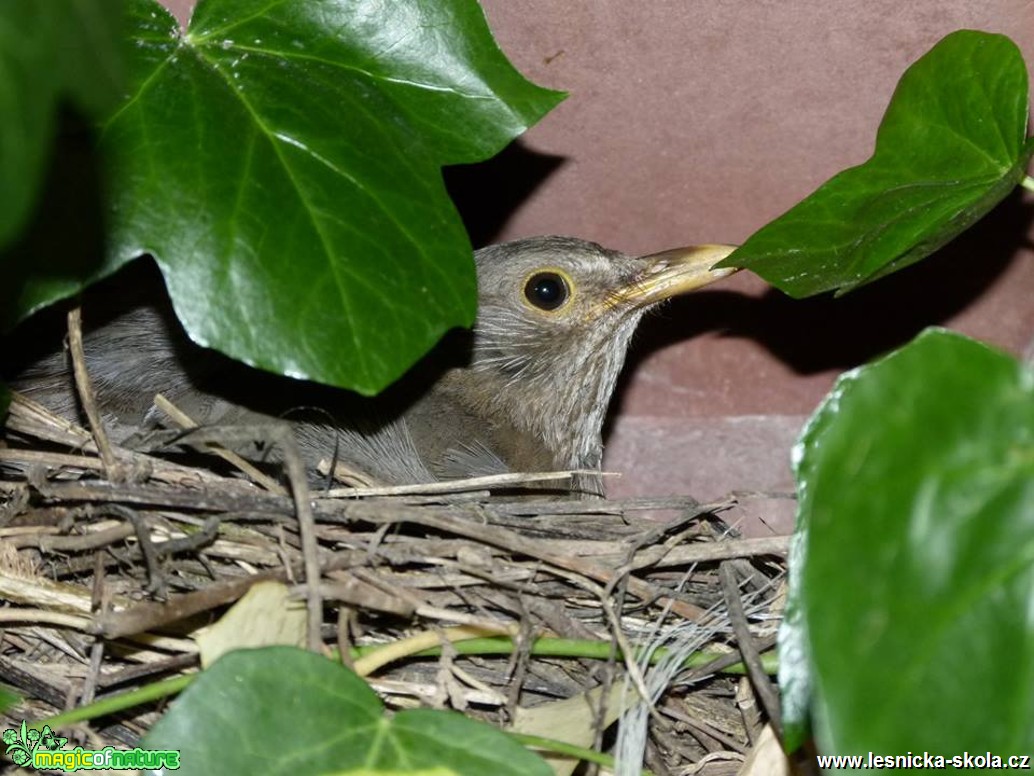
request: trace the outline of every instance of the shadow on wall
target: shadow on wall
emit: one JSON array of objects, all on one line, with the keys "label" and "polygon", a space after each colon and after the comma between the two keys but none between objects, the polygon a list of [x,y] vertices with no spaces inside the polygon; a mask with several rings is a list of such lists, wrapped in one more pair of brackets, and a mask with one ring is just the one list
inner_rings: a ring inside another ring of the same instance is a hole
[{"label": "shadow on wall", "polygon": [[442,172],[448,192],[460,213],[474,248],[479,248],[497,241],[498,236],[521,203],[530,198],[535,189],[566,162],[566,157],[547,154],[528,149],[519,138],[493,158],[477,164],[446,167]]},{"label": "shadow on wall", "polygon": [[1021,248],[1032,246],[1027,235],[1034,213],[1034,206],[1023,203],[1017,191],[975,226],[929,258],[837,299],[830,294],[797,301],[772,288],[759,298],[723,291],[706,291],[673,300],[660,317],[649,317],[641,324],[624,374],[626,379],[651,352],[708,331],[721,331],[727,336],[753,339],[800,375],[853,368],[908,342],[925,327],[941,324],[973,303],[1005,271]]}]

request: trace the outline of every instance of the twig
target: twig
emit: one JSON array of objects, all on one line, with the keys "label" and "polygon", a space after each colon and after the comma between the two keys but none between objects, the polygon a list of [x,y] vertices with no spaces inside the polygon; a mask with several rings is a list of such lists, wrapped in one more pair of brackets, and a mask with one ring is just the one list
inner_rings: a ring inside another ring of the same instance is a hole
[{"label": "twig", "polygon": [[626,563],[632,563],[635,552],[646,546],[656,544],[663,536],[679,532],[683,527],[703,516],[718,511],[726,509],[735,502],[729,500],[698,505],[685,509],[682,515],[675,520],[661,523],[642,532],[631,541]]},{"label": "twig", "polygon": [[47,441],[60,443],[74,448],[93,446],[95,451],[95,443],[90,433],[77,424],[52,412],[44,406],[18,391],[12,391],[8,414],[5,423],[7,429],[39,438]]},{"label": "twig", "polygon": [[719,541],[697,542],[678,546],[665,551],[661,548],[646,548],[636,556],[636,568],[641,567],[652,554],[662,554],[655,560],[650,560],[648,565],[658,568],[687,565],[698,563],[766,555],[783,555],[787,553],[791,537],[787,535],[743,539],[727,539]]},{"label": "twig", "polygon": [[[742,655],[737,651],[731,651],[705,664],[692,669],[682,677],[682,681],[687,683],[719,672],[742,661]],[[755,646],[759,656],[774,647],[778,638],[774,634],[757,640]]]},{"label": "twig", "polygon": [[130,525],[120,525],[112,528],[98,531],[92,531],[82,535],[56,536],[49,534],[41,534],[14,536],[6,539],[12,546],[18,548],[34,547],[39,549],[43,552],[78,552],[101,548],[113,544],[126,538],[134,533],[134,528]]},{"label": "twig", "polygon": [[409,618],[415,613],[416,605],[410,600],[389,594],[365,580],[357,578],[354,573],[333,571],[328,574],[334,581],[321,583],[323,599],[328,601],[339,602],[362,609],[386,612],[402,618]]},{"label": "twig", "polygon": [[[332,489],[324,496],[328,498],[351,498],[376,496],[427,495],[446,494],[485,490],[492,488],[544,482],[569,480],[575,474],[599,474],[598,472],[583,470],[570,470],[568,471],[521,473],[507,473],[420,484],[389,486],[347,487]],[[608,475],[612,473],[602,473]]]},{"label": "twig", "polygon": [[42,496],[65,502],[118,502],[126,504],[148,505],[193,511],[247,512],[279,516],[290,515],[293,503],[288,499],[263,492],[253,488],[248,492],[233,493],[211,487],[192,489],[146,485],[134,485],[75,482],[47,482],[37,484],[37,489]]},{"label": "twig", "polygon": [[[0,460],[13,462],[38,463],[54,467],[69,467],[83,469],[103,469],[104,462],[90,456],[97,453],[97,446],[89,432],[68,420],[56,415],[45,407],[16,391],[11,392],[12,399],[5,425],[7,429],[34,438],[67,446],[79,450],[81,455],[71,455],[39,450],[13,449],[0,450]],[[113,450],[120,461],[137,466],[143,471],[148,471],[153,479],[176,485],[187,483],[218,483],[224,486],[252,487],[243,481],[230,479],[207,470],[166,461],[143,453],[114,446]],[[166,432],[166,436],[183,435],[182,431]]]},{"label": "twig", "polygon": [[155,551],[158,556],[172,555],[196,550],[203,546],[209,545],[216,539],[222,520],[222,516],[209,516],[198,530],[183,537],[175,539],[169,539],[153,545]]},{"label": "twig", "polygon": [[0,449],[0,461],[18,464],[39,464],[53,468],[76,468],[86,470],[102,470],[104,466],[103,462],[95,457],[79,454],[58,453],[50,451],[15,449],[6,449]]},{"label": "twig", "polygon": [[495,501],[485,505],[486,511],[494,515],[504,515],[530,517],[537,517],[555,515],[579,515],[583,516],[604,515],[623,515],[629,511],[654,510],[677,510],[718,508],[711,505],[702,505],[695,499],[685,496],[679,497],[617,499],[613,500],[563,500],[539,498],[531,498],[519,501]]},{"label": "twig", "polygon": [[95,639],[90,647],[90,654],[89,669],[83,685],[79,700],[80,705],[88,704],[94,700],[104,653],[105,642],[101,639]]},{"label": "twig", "polygon": [[219,582],[197,592],[171,597],[166,602],[137,604],[118,612],[107,612],[99,618],[97,625],[98,632],[106,638],[112,639],[144,632],[239,599],[256,582],[264,580],[283,580],[283,572],[264,572],[228,582]]},{"label": "twig", "polygon": [[64,696],[53,683],[46,681],[5,656],[0,655],[0,674],[3,678],[6,685],[12,686],[20,691],[23,696],[41,699],[52,706],[60,707]]},{"label": "twig", "polygon": [[[287,492],[277,481],[267,475],[241,456],[215,443],[211,443],[206,446],[207,450],[222,458],[245,474],[265,489],[278,495],[286,496]],[[159,392],[154,399],[154,404],[182,429],[190,430],[199,428],[199,424]]]},{"label": "twig", "polygon": [[647,687],[645,677],[636,657],[636,651],[629,642],[621,624],[621,620],[614,608],[609,598],[610,589],[606,591],[608,597],[601,598],[601,604],[611,626],[611,634],[621,651],[626,671],[641,700],[647,707],[650,717],[656,720],[660,719]]},{"label": "twig", "polygon": [[91,379],[86,367],[81,325],[81,308],[77,306],[70,310],[67,317],[69,345],[72,360],[76,386],[80,400],[91,426],[91,430],[101,456],[109,480],[120,483],[124,478],[124,469],[115,456],[98,409]]},{"label": "twig", "polygon": [[[340,511],[345,515],[378,523],[389,522],[409,522],[450,532],[542,560],[548,564],[575,572],[605,584],[615,577],[615,571],[578,558],[570,558],[558,555],[551,549],[548,542],[539,542],[506,529],[456,517],[455,513],[428,508],[397,507],[386,513],[374,505],[363,502],[341,502]],[[642,600],[648,602],[671,600],[672,610],[687,619],[697,619],[704,611],[691,603],[669,596],[662,590],[641,579],[629,577],[628,590]]]},{"label": "twig", "polygon": [[[80,704],[84,705],[93,701],[101,672],[101,667],[105,652],[105,643],[102,639],[94,638],[90,648],[89,670],[85,679],[80,696]],[[95,551],[94,557],[93,582],[91,592],[91,610],[95,613],[103,609],[105,596],[105,570],[102,553]]]},{"label": "twig", "polygon": [[303,460],[293,431],[288,426],[279,424],[273,427],[282,450],[299,525],[305,573],[307,606],[308,612],[307,642],[310,650],[318,651],[322,643],[321,634],[323,611],[319,582],[321,573],[315,524]]},{"label": "twig", "polygon": [[172,672],[194,667],[199,663],[199,653],[188,653],[161,660],[127,668],[98,677],[99,686],[107,688],[159,674]]},{"label": "twig", "polygon": [[737,641],[737,645],[751,681],[778,737],[781,737],[781,718],[779,698],[764,670],[757,647],[750,630],[731,563],[727,561],[721,564],[719,571],[722,589],[730,620]]},{"label": "twig", "polygon": [[337,441],[335,441],[334,462],[331,466],[331,460],[321,459],[316,466],[318,472],[328,478],[327,483],[327,488],[329,492],[330,481],[335,480],[344,484],[348,487],[379,487],[384,484],[374,477],[337,459]]},{"label": "twig", "polygon": [[161,600],[166,597],[167,587],[160,566],[158,555],[150,538],[149,527],[142,516],[133,510],[118,504],[110,504],[106,507],[108,511],[129,521],[132,525],[135,531],[139,547],[148,576],[148,584],[146,590],[149,594]]},{"label": "twig", "polygon": [[670,700],[659,707],[659,713],[670,718],[695,728],[707,735],[716,739],[728,750],[742,755],[746,749],[744,745],[728,734],[706,720],[695,716],[689,716],[676,708]]},{"label": "twig", "polygon": [[513,721],[519,704],[521,692],[524,686],[530,663],[530,648],[534,637],[532,623],[523,605],[523,599],[519,597],[518,602],[521,607],[518,632],[513,638],[514,648],[507,665],[506,675],[508,687],[505,708],[509,721]]},{"label": "twig", "polygon": [[47,610],[8,607],[10,608],[0,608],[0,623],[13,623],[18,622],[37,623],[44,623],[66,627],[89,633],[91,622],[89,618]]}]

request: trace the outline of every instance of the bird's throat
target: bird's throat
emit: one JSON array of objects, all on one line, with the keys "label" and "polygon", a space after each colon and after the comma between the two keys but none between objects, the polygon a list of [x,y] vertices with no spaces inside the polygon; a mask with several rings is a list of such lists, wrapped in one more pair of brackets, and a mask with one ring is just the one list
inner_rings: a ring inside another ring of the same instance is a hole
[{"label": "bird's throat", "polygon": [[[630,316],[614,328],[589,334],[577,347],[565,348],[549,363],[540,363],[516,377],[502,370],[469,368],[453,370],[436,385],[429,402],[437,407],[436,413],[449,412],[454,415],[456,436],[447,444],[489,449],[510,471],[599,470],[602,462],[602,427],[609,401],[624,360],[629,339],[640,316]],[[588,490],[600,490],[590,484]]]}]

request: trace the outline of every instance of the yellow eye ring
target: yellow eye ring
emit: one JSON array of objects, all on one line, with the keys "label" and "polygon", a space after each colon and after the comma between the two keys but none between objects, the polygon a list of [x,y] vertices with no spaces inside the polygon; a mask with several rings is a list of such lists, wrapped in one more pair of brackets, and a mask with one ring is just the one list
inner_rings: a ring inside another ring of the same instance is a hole
[{"label": "yellow eye ring", "polygon": [[567,306],[570,302],[574,295],[574,285],[567,273],[557,268],[550,267],[537,270],[529,275],[525,280],[523,288],[523,299],[525,303],[537,310],[549,313],[555,313]]}]

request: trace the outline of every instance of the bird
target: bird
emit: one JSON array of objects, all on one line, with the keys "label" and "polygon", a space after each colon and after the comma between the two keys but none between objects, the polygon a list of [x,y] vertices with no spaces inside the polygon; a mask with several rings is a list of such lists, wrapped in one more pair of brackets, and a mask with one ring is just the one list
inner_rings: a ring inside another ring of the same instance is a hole
[{"label": "bird", "polygon": [[[478,312],[472,330],[453,330],[434,350],[380,396],[371,398],[258,371],[190,341],[167,302],[156,294],[85,332],[85,361],[106,424],[117,441],[131,439],[161,419],[151,400],[159,391],[201,424],[227,425],[288,420],[294,428],[308,467],[333,455],[377,484],[409,484],[513,472],[579,471],[570,489],[586,495],[602,495],[602,429],[606,411],[634,331],[645,312],[671,297],[698,289],[736,271],[711,268],[734,249],[728,245],[700,245],[635,257],[578,238],[549,235],[490,245],[474,252],[478,284]],[[29,366],[13,379],[14,387],[70,418],[78,416],[77,398],[64,355],[53,353]]]}]

